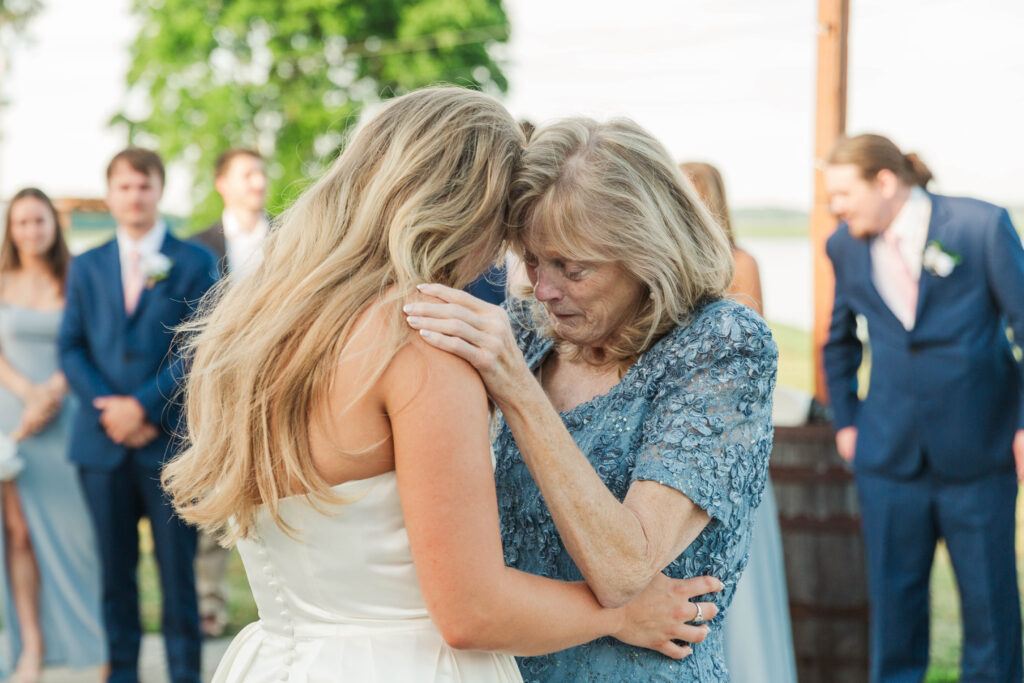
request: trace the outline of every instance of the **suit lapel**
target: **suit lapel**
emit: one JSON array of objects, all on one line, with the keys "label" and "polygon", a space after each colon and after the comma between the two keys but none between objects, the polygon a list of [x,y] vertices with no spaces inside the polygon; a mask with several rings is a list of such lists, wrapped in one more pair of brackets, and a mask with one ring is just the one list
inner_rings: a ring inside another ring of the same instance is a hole
[{"label": "suit lapel", "polygon": [[155,298],[158,300],[163,297],[163,290],[167,287],[167,283],[173,275],[175,267],[174,263],[177,252],[177,240],[171,234],[168,228],[159,252],[167,256],[172,262],[171,269],[167,277],[154,283],[152,287],[144,286],[137,305],[132,315],[128,317],[129,321],[133,321],[139,317],[141,312],[146,306],[149,300]]},{"label": "suit lapel", "polygon": [[860,240],[854,238],[858,248],[861,252],[858,257],[860,262],[858,272],[866,273],[866,285],[876,306],[883,311],[882,315],[889,317],[894,324],[903,330],[903,324],[892,311],[879,292],[874,282],[873,261],[871,257],[872,240]]},{"label": "suit lapel", "polygon": [[103,272],[112,274],[108,277],[104,277],[103,281],[108,282],[110,289],[110,298],[114,302],[114,306],[118,312],[115,317],[122,321],[126,319],[125,302],[121,266],[119,253],[120,249],[118,241],[116,237],[106,244],[101,253]]},{"label": "suit lapel", "polygon": [[[946,231],[949,224],[950,213],[941,197],[929,194],[932,204],[927,237],[926,238],[924,248],[934,239],[944,243],[948,242]],[[915,315],[915,328],[921,318],[926,300],[937,277],[925,269],[922,263],[922,269],[919,280],[917,304]]]}]

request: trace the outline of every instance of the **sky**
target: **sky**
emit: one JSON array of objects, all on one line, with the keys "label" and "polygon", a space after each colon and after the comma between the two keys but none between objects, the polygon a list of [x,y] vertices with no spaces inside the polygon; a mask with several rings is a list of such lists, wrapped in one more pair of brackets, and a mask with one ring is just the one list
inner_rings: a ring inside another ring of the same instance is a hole
[{"label": "sky", "polygon": [[[514,114],[538,122],[582,113],[599,119],[626,115],[652,131],[679,160],[708,160],[723,171],[734,208],[768,206],[807,209],[811,203],[818,5],[814,0],[588,0],[504,0],[512,28],[510,43],[499,50],[511,85],[504,101]],[[851,0],[847,131],[885,133],[906,151],[917,151],[936,175],[935,191],[975,196],[1004,205],[1024,206],[1024,50],[1019,49],[1024,21],[1024,3],[1019,0]],[[136,27],[128,12],[131,0],[45,0],[46,8],[30,26],[29,41],[13,54],[7,73],[0,73],[10,105],[0,115],[0,196],[7,197],[24,185],[37,185],[55,196],[103,196],[105,162],[125,144],[124,133],[105,124],[123,103],[129,47]],[[186,215],[190,207],[187,175],[171,170],[163,210]]]}]

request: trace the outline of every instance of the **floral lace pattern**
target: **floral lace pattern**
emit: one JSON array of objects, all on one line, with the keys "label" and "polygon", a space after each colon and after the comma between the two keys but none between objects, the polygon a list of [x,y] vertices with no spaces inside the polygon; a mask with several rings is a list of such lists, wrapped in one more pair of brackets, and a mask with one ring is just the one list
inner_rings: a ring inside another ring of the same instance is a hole
[{"label": "floral lace pattern", "polygon": [[[747,307],[720,299],[703,304],[685,325],[675,327],[639,359],[612,390],[561,414],[565,426],[613,494],[621,501],[634,480],[653,480],[683,492],[713,518],[695,541],[664,572],[676,579],[707,574],[721,578],[726,588],[710,598],[720,607],[707,640],[694,647],[694,655],[679,661],[607,637],[551,655],[517,658],[526,683],[564,681],[729,681],[723,657],[720,623],[746,563],[753,512],[762,499],[772,441],[771,400],[776,377],[777,349],[765,322]],[[539,491],[522,460],[510,430],[500,415],[493,446],[505,561],[510,566],[538,575],[572,581],[583,578],[566,550]],[[530,367],[536,369],[555,344],[536,333],[512,303],[507,305],[519,345]]]}]

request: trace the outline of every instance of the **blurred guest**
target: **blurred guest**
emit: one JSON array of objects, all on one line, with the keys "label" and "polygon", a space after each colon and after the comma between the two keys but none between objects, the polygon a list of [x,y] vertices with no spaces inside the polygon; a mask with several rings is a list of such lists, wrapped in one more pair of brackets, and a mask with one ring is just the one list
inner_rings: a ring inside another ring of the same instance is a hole
[{"label": "blurred guest", "polygon": [[[938,538],[945,538],[959,586],[964,619],[961,681],[1022,681],[1022,631],[1014,547],[1016,494],[1024,469],[1024,369],[1007,341],[1007,324],[1017,340],[1024,339],[1024,249],[1006,210],[979,200],[932,195],[924,189],[933,175],[915,154],[903,154],[891,140],[875,134],[839,139],[823,172],[831,210],[842,222],[826,244],[835,274],[835,300],[824,358],[839,455],[853,464],[863,519],[871,610],[871,681],[920,681],[926,674],[929,650],[929,577]],[[870,392],[859,400],[857,372],[862,360],[862,344],[856,333],[858,315],[867,319],[871,350]]]},{"label": "blurred guest", "polygon": [[198,682],[201,644],[193,565],[197,533],[176,515],[160,486],[160,470],[171,449],[171,436],[178,428],[180,408],[174,401],[184,370],[183,361],[171,352],[173,332],[216,279],[216,263],[205,248],[174,239],[156,210],[164,184],[164,167],[157,153],[132,147],[115,155],[107,169],[107,205],[117,225],[116,238],[76,258],[68,278],[67,305],[58,340],[62,368],[80,404],[70,437],[70,459],[76,463],[97,533],[102,567],[102,599],[112,683],[138,681],[137,662],[141,635],[136,569],[138,558],[138,522],[142,516],[149,517],[162,591],[162,626],[171,682]]},{"label": "blurred guest", "polygon": [[[262,245],[269,232],[269,222],[265,212],[266,177],[263,159],[259,153],[251,149],[233,148],[219,154],[215,164],[215,189],[223,200],[224,208],[221,220],[194,236],[193,240],[210,248],[218,258],[222,275],[246,273],[262,261]],[[204,636],[215,637],[222,635],[228,623],[228,587],[225,580],[225,575],[229,551],[219,545],[212,535],[200,531],[195,566],[201,629]]]},{"label": "blurred guest", "polygon": [[[748,567],[738,585],[732,605],[723,626],[728,669],[733,680],[748,683],[796,683],[796,671],[783,556],[777,509],[772,484],[768,478],[761,504],[756,511]],[[735,271],[728,293],[736,300],[749,306],[763,316],[761,285],[756,260],[747,252],[737,247],[721,174],[713,165],[700,162],[681,163],[681,168],[693,184],[710,212],[716,217],[728,236],[735,262]]]},{"label": "blurred guest", "polygon": [[220,154],[215,163],[215,188],[223,201],[224,209],[220,220],[194,236],[193,240],[208,247],[218,257],[222,275],[230,273],[243,273],[257,266],[262,260],[262,245],[269,231],[269,223],[265,210],[266,180],[264,159],[255,149],[231,148]]},{"label": "blurred guest", "polygon": [[732,251],[735,264],[734,276],[728,292],[731,298],[749,306],[763,316],[763,299],[758,264],[751,254],[737,246],[726,199],[724,184],[720,173],[714,166],[703,162],[686,162],[679,166],[693,184],[704,201],[726,232]]},{"label": "blurred guest", "polygon": [[11,679],[23,683],[40,680],[43,664],[93,668],[105,662],[105,648],[100,613],[100,572],[93,531],[75,469],[66,459],[70,410],[65,379],[57,365],[56,339],[64,304],[65,277],[70,257],[51,201],[41,190],[27,188],[17,193],[9,203],[0,255],[0,430],[15,442],[24,467],[16,479],[0,483],[1,514],[4,536],[2,565],[7,575],[3,588],[3,621],[7,655],[17,662]]}]

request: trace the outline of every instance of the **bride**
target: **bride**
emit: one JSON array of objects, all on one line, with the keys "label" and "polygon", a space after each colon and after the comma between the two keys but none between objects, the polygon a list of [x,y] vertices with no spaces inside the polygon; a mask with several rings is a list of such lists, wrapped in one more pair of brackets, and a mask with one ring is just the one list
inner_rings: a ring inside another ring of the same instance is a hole
[{"label": "bride", "polygon": [[[186,389],[187,448],[164,469],[164,484],[183,518],[238,544],[261,619],[238,634],[217,670],[214,681],[520,681],[512,654],[533,655],[560,650],[607,635],[678,658],[691,652],[673,639],[699,642],[707,627],[688,624],[697,611],[688,598],[706,593],[716,581],[706,577],[675,582],[663,576],[625,608],[603,609],[584,583],[558,582],[504,566],[488,437],[488,405],[483,383],[468,363],[425,344],[405,326],[401,305],[417,297],[415,284],[440,281],[459,288],[467,284],[499,255],[504,241],[508,185],[525,143],[517,125],[498,102],[477,92],[455,88],[432,88],[395,98],[355,136],[327,174],[296,201],[266,244],[263,266],[235,283],[229,282],[188,328],[192,368]],[[705,620],[715,615],[712,603],[700,603]]]}]

